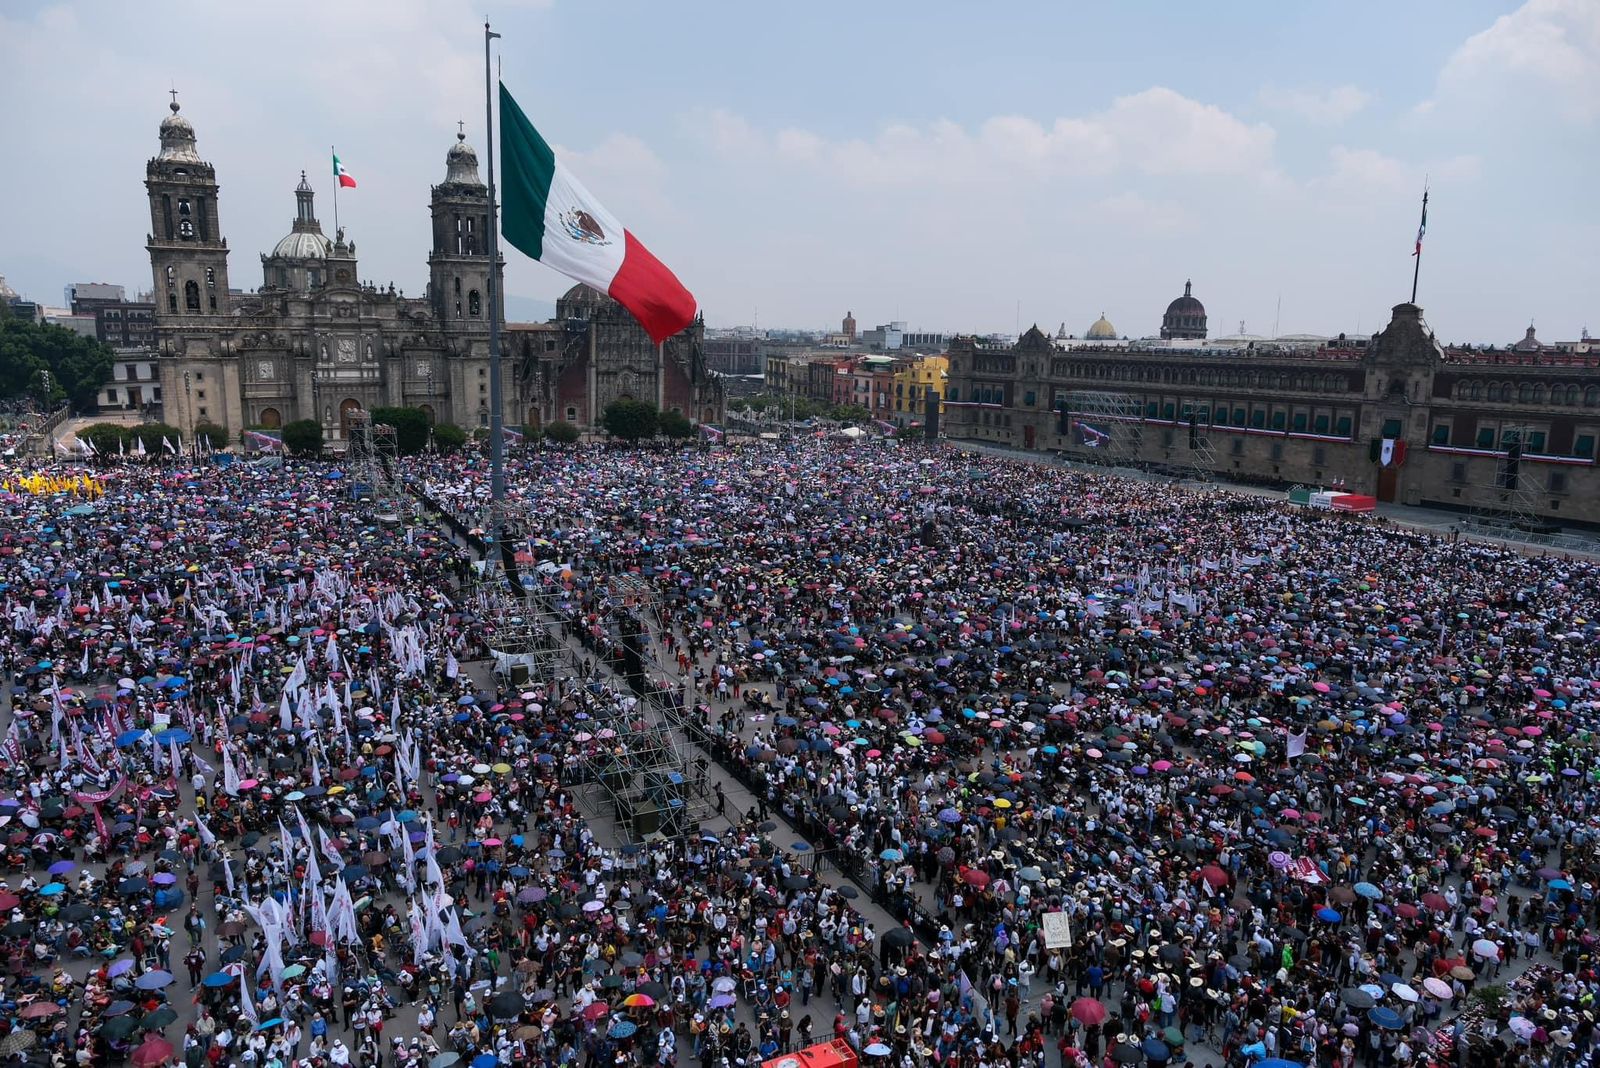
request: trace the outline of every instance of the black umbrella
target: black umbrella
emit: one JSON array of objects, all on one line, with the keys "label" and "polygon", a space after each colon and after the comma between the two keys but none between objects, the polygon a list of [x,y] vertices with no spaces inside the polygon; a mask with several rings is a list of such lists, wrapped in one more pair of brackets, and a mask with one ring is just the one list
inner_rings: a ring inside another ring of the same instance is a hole
[{"label": "black umbrella", "polygon": [[139,1029],[146,1031],[160,1031],[177,1019],[177,1014],[171,1007],[163,1006],[146,1015],[139,1023]]},{"label": "black umbrella", "polygon": [[1372,1008],[1375,1004],[1375,999],[1367,992],[1357,987],[1350,987],[1341,991],[1341,998],[1349,1008],[1363,1011]]},{"label": "black umbrella", "polygon": [[1120,1064],[1135,1064],[1144,1060],[1144,1054],[1138,1045],[1118,1041],[1111,1051],[1112,1060]]},{"label": "black umbrella", "polygon": [[883,945],[892,948],[909,948],[915,940],[914,936],[911,930],[902,926],[896,926],[883,934]]},{"label": "black umbrella", "polygon": [[493,1016],[498,1019],[515,1019],[525,1010],[525,1004],[522,995],[516,991],[508,991],[497,995],[491,999],[488,1006]]},{"label": "black umbrella", "polygon": [[101,1036],[113,1040],[125,1040],[137,1029],[139,1021],[128,1015],[122,1015],[109,1020],[102,1024],[98,1031]]}]

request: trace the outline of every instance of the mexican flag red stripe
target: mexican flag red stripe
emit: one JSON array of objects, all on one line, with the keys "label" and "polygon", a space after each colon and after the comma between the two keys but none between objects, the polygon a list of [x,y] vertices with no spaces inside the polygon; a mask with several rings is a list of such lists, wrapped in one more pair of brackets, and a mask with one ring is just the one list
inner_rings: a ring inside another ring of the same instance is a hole
[{"label": "mexican flag red stripe", "polygon": [[653,340],[658,343],[684,329],[695,319],[696,301],[675,275],[585,189],[572,173],[566,169],[502,84],[499,89],[500,115],[502,234],[512,246],[571,278],[609,294],[631,312]]},{"label": "mexican flag red stripe", "polygon": [[357,186],[357,182],[349,173],[340,160],[336,153],[332,155],[333,172],[341,188],[353,188]]}]

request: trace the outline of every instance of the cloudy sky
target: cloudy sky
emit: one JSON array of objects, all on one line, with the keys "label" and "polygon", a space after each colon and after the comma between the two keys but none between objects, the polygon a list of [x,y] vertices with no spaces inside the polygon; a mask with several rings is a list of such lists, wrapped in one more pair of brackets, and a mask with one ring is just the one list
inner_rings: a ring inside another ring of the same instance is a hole
[{"label": "cloudy sky", "polygon": [[[1009,331],[1020,321],[1080,332],[1103,311],[1125,334],[1148,334],[1188,276],[1209,310],[1213,333],[1373,331],[1410,291],[1412,243],[1425,176],[1433,189],[1419,301],[1446,340],[1508,341],[1533,320],[1547,340],[1600,329],[1600,4],[1593,0],[1346,0],[1340,3],[1024,2],[990,5],[924,0],[792,4],[575,0],[278,0],[272,4],[7,1],[0,9],[0,99],[6,100],[7,165],[0,169],[0,273],[25,294],[53,303],[70,280],[149,285],[143,174],[172,85],[219,175],[234,286],[259,285],[259,255],[288,230],[300,169],[309,171],[330,231],[330,144],[361,183],[340,205],[368,278],[420,293],[426,281],[428,185],[441,179],[458,118],[483,154],[483,9],[497,23],[506,84],[592,192],[680,274],[715,325],[826,327],[851,308],[864,326],[898,318],[922,330]],[[551,301],[567,283],[512,252],[507,291]]]}]

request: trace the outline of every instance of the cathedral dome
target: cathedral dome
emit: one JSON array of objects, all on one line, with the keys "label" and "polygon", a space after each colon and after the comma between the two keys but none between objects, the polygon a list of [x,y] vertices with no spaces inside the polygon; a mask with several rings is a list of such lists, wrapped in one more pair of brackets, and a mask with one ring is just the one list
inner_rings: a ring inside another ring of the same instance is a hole
[{"label": "cathedral dome", "polygon": [[1164,316],[1160,336],[1165,339],[1177,339],[1198,340],[1207,337],[1206,309],[1200,301],[1192,296],[1192,281],[1186,281],[1184,294],[1170,303]]},{"label": "cathedral dome", "polygon": [[560,303],[590,306],[601,304],[611,299],[608,295],[586,284],[581,283],[569,289],[560,299]]},{"label": "cathedral dome", "polygon": [[163,120],[160,126],[161,149],[158,158],[164,160],[198,163],[202,162],[196,149],[195,132],[190,122],[179,114],[179,106],[175,99],[169,105],[171,114]]},{"label": "cathedral dome", "polygon": [[1087,329],[1085,337],[1092,340],[1101,340],[1116,339],[1118,335],[1116,330],[1103,313],[1101,317]]},{"label": "cathedral dome", "polygon": [[331,243],[326,236],[318,232],[297,230],[287,235],[278,242],[270,255],[274,257],[290,259],[325,259],[331,250]]},{"label": "cathedral dome", "polygon": [[483,185],[478,172],[478,157],[474,149],[465,142],[464,130],[458,133],[457,143],[450,148],[447,154],[447,171],[446,182],[477,186]]}]

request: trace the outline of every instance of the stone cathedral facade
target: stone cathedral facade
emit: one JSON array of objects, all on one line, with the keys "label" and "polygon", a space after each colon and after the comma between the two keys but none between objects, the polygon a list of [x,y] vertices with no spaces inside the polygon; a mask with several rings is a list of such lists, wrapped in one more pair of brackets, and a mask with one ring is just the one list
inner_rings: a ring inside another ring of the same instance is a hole
[{"label": "stone cathedral facade", "polygon": [[[187,433],[199,422],[222,424],[235,439],[241,430],[315,418],[334,447],[346,438],[351,412],[385,406],[413,406],[469,430],[489,425],[488,366],[489,201],[475,152],[461,133],[447,153],[445,180],[431,188],[432,245],[426,294],[419,298],[360,281],[355,242],[341,231],[328,238],[316,215],[313,190],[303,174],[295,193],[295,212],[289,233],[261,258],[261,286],[253,292],[230,291],[228,246],[222,232],[216,170],[197,151],[195,130],[174,101],[160,128],[160,151],[147,165],[145,182],[150,209],[149,250],[156,306],[154,337],[167,421]],[[566,417],[583,427],[599,421],[598,399],[626,395],[678,408],[698,422],[722,418],[722,384],[704,368],[701,321],[657,348],[625,311],[612,331],[588,330],[568,306],[583,304],[584,318],[606,319],[606,296],[575,302],[570,293],[563,303],[562,325],[531,324],[504,336],[504,420],[508,426],[537,425]],[[620,383],[609,389],[575,387],[578,383]]]}]

